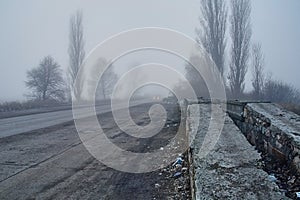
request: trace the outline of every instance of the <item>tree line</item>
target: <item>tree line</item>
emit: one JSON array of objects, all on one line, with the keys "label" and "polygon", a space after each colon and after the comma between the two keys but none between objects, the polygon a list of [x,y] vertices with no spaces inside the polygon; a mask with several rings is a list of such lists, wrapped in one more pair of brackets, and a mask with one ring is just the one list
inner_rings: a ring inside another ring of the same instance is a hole
[{"label": "tree line", "polygon": [[[222,0],[200,0],[200,6],[201,14],[199,18],[200,28],[196,29],[196,40],[209,54],[222,75],[227,91],[228,98],[242,99],[266,100],[281,103],[294,103],[298,104],[300,101],[300,95],[298,90],[291,85],[279,80],[273,79],[271,75],[266,75],[265,69],[265,58],[263,52],[261,43],[252,41],[251,12],[251,0],[234,0],[228,1]],[[204,89],[202,77],[196,75],[194,70],[186,66],[186,74],[199,96],[207,96],[207,91]],[[248,71],[249,67],[251,74],[252,91],[245,93],[245,78]],[[226,73],[225,66],[228,66],[228,72]],[[227,32],[230,37],[225,37]],[[230,47],[228,44],[228,38],[230,42]],[[228,65],[225,64],[228,59]],[[229,7],[227,4],[229,2]]]},{"label": "tree line", "polygon": [[[280,103],[298,103],[300,98],[299,91],[294,87],[282,81],[274,79],[270,75],[266,75],[265,69],[265,58],[263,52],[261,43],[252,41],[251,10],[251,0],[233,0],[229,1],[221,0],[200,0],[200,6],[201,14],[199,18],[200,28],[196,29],[196,40],[209,54],[222,75],[226,88],[228,98],[241,99],[268,100]],[[81,66],[84,65],[85,53],[84,47],[85,43],[84,39],[83,18],[81,11],[78,11],[70,17],[69,32],[69,45],[68,49],[69,61],[69,65],[66,75],[64,76],[60,66],[53,57],[49,56],[44,57],[38,66],[28,71],[26,85],[31,91],[26,97],[43,101],[51,99],[51,100],[62,101],[73,99],[81,99],[83,90],[82,85],[78,84],[74,86],[75,80]],[[97,98],[108,99],[111,93],[112,87],[118,78],[112,67],[105,74],[99,84],[97,92]],[[186,67],[186,75],[191,82],[196,92],[200,96],[208,96],[209,94],[201,76],[197,75],[193,69]],[[250,67],[251,77],[252,91],[245,93],[245,79]],[[97,69],[91,75],[90,84],[95,84]],[[107,60],[99,60],[99,66],[106,64]],[[175,86],[184,90],[184,85]],[[191,59],[197,59],[192,56]]]}]

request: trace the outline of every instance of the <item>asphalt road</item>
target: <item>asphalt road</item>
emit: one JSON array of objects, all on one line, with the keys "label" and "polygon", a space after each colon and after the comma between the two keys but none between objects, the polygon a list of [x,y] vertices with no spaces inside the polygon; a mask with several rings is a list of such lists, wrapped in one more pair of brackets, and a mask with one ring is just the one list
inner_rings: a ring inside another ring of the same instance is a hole
[{"label": "asphalt road", "polygon": [[[63,124],[11,136],[0,139],[0,199],[110,199],[189,199],[188,174],[184,174],[178,179],[173,178],[174,172],[166,168],[147,173],[137,174],[126,173],[115,170],[106,166],[92,157],[82,144],[75,127],[71,121]],[[143,139],[132,137],[123,132],[118,128],[113,119],[112,113],[109,112],[99,115],[99,120],[108,138],[115,144],[121,148],[134,152],[150,152],[155,149],[159,149],[169,143],[176,133],[178,127],[167,125],[174,123],[175,118],[174,115],[179,114],[169,105],[168,119],[165,126],[160,133],[151,138]],[[131,114],[134,121],[141,125],[146,125],[149,121],[148,112],[150,105],[144,104],[131,108]],[[150,159],[149,163],[153,164]],[[136,161],[135,165],[139,165]]]},{"label": "asphalt road", "polygon": [[[37,114],[32,114],[23,116],[0,119],[0,138],[1,138],[18,134],[35,130],[55,125],[67,122],[73,120],[72,110],[63,110],[59,111],[49,112]],[[96,110],[97,114],[105,113],[110,111],[110,105],[99,105],[101,106],[96,106]],[[80,111],[82,111],[80,115],[82,118],[87,117],[91,115],[91,113],[82,108]],[[136,101],[130,105],[137,105],[147,102],[145,101]],[[122,105],[119,106],[122,107]]]}]

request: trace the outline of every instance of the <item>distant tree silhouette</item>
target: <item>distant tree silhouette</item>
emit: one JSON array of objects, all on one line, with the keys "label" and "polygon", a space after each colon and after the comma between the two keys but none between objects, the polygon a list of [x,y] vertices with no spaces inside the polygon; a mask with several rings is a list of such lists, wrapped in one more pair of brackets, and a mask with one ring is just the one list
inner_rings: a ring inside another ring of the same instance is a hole
[{"label": "distant tree silhouette", "polygon": [[[185,70],[186,74],[185,75],[188,81],[193,88],[196,95],[199,97],[209,98],[210,97],[208,89],[204,79],[194,67],[188,64],[185,66]],[[191,63],[198,63],[200,67],[201,66],[200,61],[201,63],[201,59],[197,56],[194,55],[189,58]],[[178,84],[184,84],[181,86],[176,86],[176,89],[181,91],[186,87],[183,85],[187,84],[183,82]],[[201,74],[204,76],[205,76],[205,74]]]},{"label": "distant tree silhouette", "polygon": [[[99,58],[96,65],[92,68],[90,76],[89,83],[91,85],[97,85],[96,94],[95,96],[97,100],[101,100],[99,99],[105,100],[111,97],[112,92],[114,87],[118,80],[118,75],[114,72],[114,68],[112,65],[107,68],[104,72],[102,76],[103,77],[99,77],[100,72],[105,68],[108,63],[104,58]],[[89,90],[89,94],[91,95],[94,91]],[[99,78],[99,82],[98,83],[98,78]]]},{"label": "distant tree silhouette", "polygon": [[298,90],[294,87],[291,85],[278,80],[273,80],[272,78],[268,78],[265,83],[263,91],[263,96],[265,100],[271,101],[277,103],[287,103],[298,104],[299,106],[300,99],[300,95],[299,90]]},{"label": "distant tree silhouette", "polygon": [[69,55],[69,63],[68,74],[69,84],[72,95],[73,98],[78,99],[80,98],[82,91],[82,86],[78,80],[78,85],[74,86],[75,82],[79,69],[82,64],[85,56],[84,45],[83,30],[82,19],[82,14],[79,10],[73,15],[71,16],[70,21],[69,43],[69,47],[68,51]]},{"label": "distant tree silhouette", "polygon": [[204,47],[206,51],[210,54],[212,58],[219,70],[223,77],[225,61],[226,36],[227,12],[227,8],[224,0],[200,0],[201,15],[199,19],[201,27],[198,29],[196,29],[197,38],[196,39],[198,43]]},{"label": "distant tree silhouette", "polygon": [[253,98],[256,99],[262,99],[262,95],[264,84],[265,79],[264,74],[264,56],[261,49],[261,44],[257,43],[256,43],[252,45],[252,80],[253,94]]},{"label": "distant tree silhouette", "polygon": [[250,42],[252,33],[250,20],[251,8],[251,4],[250,0],[231,0],[231,16],[230,21],[231,27],[230,34],[232,41],[231,55],[231,59],[229,67],[229,74],[228,76],[230,89],[233,97],[238,98],[242,96],[245,88],[245,76],[247,72],[248,65],[248,61],[250,54]]}]

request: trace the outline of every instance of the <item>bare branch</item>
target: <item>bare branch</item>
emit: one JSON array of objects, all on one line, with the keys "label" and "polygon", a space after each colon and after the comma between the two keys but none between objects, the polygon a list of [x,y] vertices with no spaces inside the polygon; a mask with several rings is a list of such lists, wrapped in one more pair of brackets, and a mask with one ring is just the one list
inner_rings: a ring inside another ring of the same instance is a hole
[{"label": "bare branch", "polygon": [[224,71],[225,54],[226,42],[225,34],[226,32],[227,8],[224,0],[200,0],[201,17],[199,19],[201,27],[200,29],[196,29],[197,38],[196,39],[198,43],[203,45],[206,50],[211,56],[213,60],[218,68],[221,74],[223,75]]},{"label": "bare branch", "polygon": [[262,99],[262,92],[264,85],[265,78],[264,73],[264,56],[261,49],[261,45],[258,43],[256,43],[252,45],[252,78],[253,94],[255,99]]},{"label": "bare branch", "polygon": [[[105,100],[111,97],[112,92],[114,87],[117,82],[118,78],[117,74],[114,71],[114,67],[111,65],[105,70],[103,74],[100,78],[98,83],[99,74],[108,64],[108,62],[103,58],[99,58],[96,65],[94,65],[89,76],[90,77],[89,84],[92,85],[97,85],[96,94],[96,98],[97,100],[101,99]],[[91,95],[92,94],[96,91],[89,91]]]},{"label": "bare branch", "polygon": [[62,76],[62,72],[59,65],[57,64],[51,56],[46,56],[40,63],[38,67],[31,70],[27,72],[27,80],[25,83],[28,88],[32,90],[30,91],[32,92],[30,96],[36,99],[41,100],[55,99],[56,100],[63,100],[64,98],[64,93],[62,89],[62,87],[64,83]]},{"label": "bare branch", "polygon": [[265,101],[266,100],[267,100],[278,103],[291,103],[298,104],[300,99],[300,95],[299,90],[298,90],[294,87],[293,86],[278,80],[274,80],[271,78],[269,78],[265,83],[263,93]]}]

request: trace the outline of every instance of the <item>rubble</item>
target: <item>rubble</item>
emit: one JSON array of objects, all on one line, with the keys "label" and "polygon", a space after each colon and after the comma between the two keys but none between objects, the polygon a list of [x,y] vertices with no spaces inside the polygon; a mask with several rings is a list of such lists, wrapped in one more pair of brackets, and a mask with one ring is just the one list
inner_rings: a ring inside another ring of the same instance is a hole
[{"label": "rubble", "polygon": [[[162,169],[158,175],[162,178],[161,182],[157,183],[154,187],[159,190],[163,192],[167,192],[170,199],[176,199],[185,200],[191,199],[190,180],[188,168],[187,155],[185,154],[180,154],[176,160],[175,159],[174,163]],[[154,198],[158,199],[160,198],[156,197]]]}]

